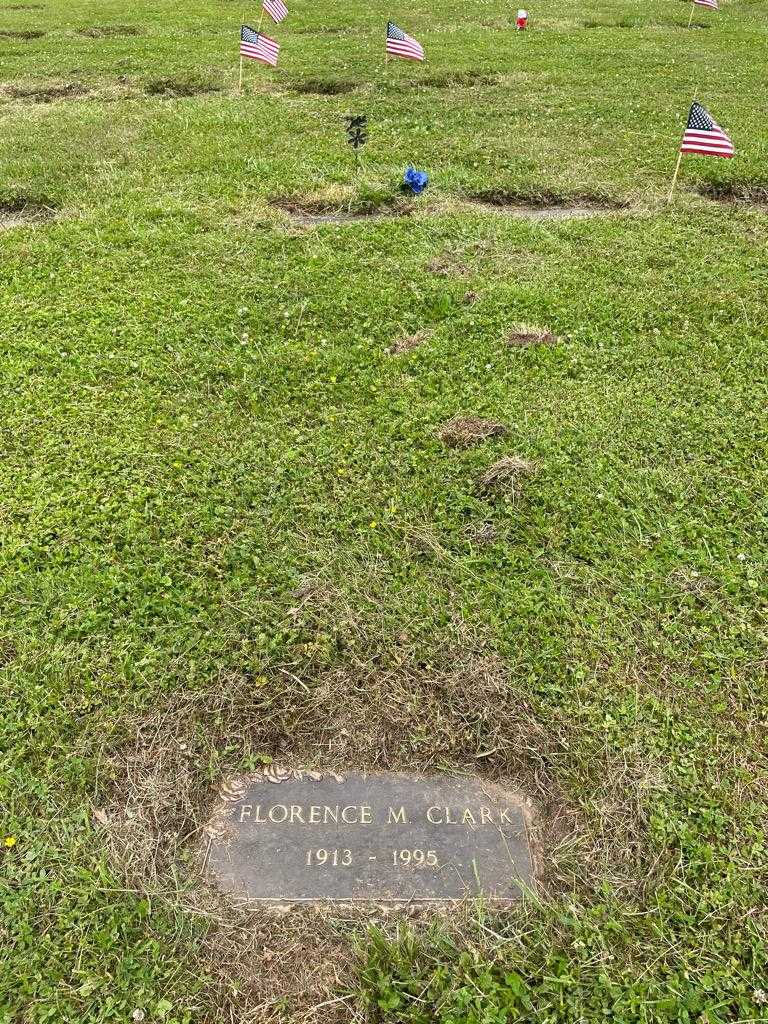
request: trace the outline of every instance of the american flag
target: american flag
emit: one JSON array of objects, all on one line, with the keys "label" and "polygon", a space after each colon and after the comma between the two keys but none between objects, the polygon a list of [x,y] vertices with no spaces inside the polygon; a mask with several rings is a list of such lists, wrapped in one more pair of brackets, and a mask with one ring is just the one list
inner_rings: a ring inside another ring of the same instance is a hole
[{"label": "american flag", "polygon": [[392,22],[387,23],[386,53],[394,56],[412,60],[423,61],[425,56],[422,46],[414,39],[406,34]]},{"label": "american flag", "polygon": [[263,0],[263,9],[268,13],[275,23],[279,23],[287,17],[288,13],[288,9],[283,0]]},{"label": "american flag", "polygon": [[707,7],[717,11],[719,9],[718,0],[693,0],[694,4]]},{"label": "american flag", "polygon": [[241,25],[241,32],[240,55],[274,67],[277,65],[280,46],[276,41],[246,25]]},{"label": "american flag", "polygon": [[690,153],[718,157],[733,157],[735,148],[730,138],[703,107],[698,102],[694,101],[691,106],[687,123],[680,149],[681,153]]}]

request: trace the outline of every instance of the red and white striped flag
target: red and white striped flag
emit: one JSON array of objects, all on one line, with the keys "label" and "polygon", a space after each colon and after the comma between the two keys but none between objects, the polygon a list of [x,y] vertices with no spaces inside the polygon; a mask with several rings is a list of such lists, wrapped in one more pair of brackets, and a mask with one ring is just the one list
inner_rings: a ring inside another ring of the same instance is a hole
[{"label": "red and white striped flag", "polygon": [[241,25],[240,56],[255,60],[273,67],[277,66],[280,47],[276,41],[246,25]]},{"label": "red and white striped flag", "polygon": [[263,0],[263,8],[270,16],[277,25],[284,20],[288,14],[288,9],[283,0]]},{"label": "red and white striped flag", "polygon": [[693,0],[694,5],[704,6],[712,9],[718,11],[719,9],[718,0]]},{"label": "red and white striped flag", "polygon": [[406,34],[392,22],[388,22],[387,26],[386,49],[387,54],[400,58],[423,61],[425,56],[422,46],[414,39]]},{"label": "red and white striped flag", "polygon": [[694,101],[691,106],[687,123],[680,149],[681,153],[692,153],[709,156],[729,158],[734,156],[735,148],[730,138],[714,120],[701,104]]}]

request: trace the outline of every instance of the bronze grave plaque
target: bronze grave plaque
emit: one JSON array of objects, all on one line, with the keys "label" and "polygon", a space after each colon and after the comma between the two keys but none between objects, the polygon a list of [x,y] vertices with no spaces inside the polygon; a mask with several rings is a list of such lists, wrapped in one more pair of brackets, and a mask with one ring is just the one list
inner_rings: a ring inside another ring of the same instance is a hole
[{"label": "bronze grave plaque", "polygon": [[224,892],[244,899],[280,902],[449,902],[479,896],[495,901],[514,901],[533,883],[533,867],[523,801],[500,788],[473,777],[417,776],[389,773],[351,773],[345,776],[271,768],[258,775],[232,781],[223,787],[220,802],[207,830],[205,861],[208,872]]}]

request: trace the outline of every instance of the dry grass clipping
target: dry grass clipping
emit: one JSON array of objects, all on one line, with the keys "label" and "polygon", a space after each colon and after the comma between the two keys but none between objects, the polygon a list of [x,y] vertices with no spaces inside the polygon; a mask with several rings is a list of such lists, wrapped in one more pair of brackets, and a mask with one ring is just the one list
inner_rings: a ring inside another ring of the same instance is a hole
[{"label": "dry grass clipping", "polygon": [[434,335],[434,331],[429,329],[425,329],[410,335],[402,336],[385,349],[385,353],[389,355],[401,355],[414,350],[422,345]]},{"label": "dry grass clipping", "polygon": [[702,600],[717,589],[714,581],[709,577],[689,567],[681,567],[671,572],[667,579],[667,583],[673,592],[681,596],[689,595]]},{"label": "dry grass clipping", "polygon": [[470,524],[464,530],[464,534],[469,542],[482,546],[489,545],[496,542],[499,536],[498,530],[494,524],[489,522],[485,522],[477,524]]},{"label": "dry grass clipping", "polygon": [[514,326],[505,339],[505,343],[510,347],[554,346],[559,339],[547,329],[523,324],[519,324]]},{"label": "dry grass clipping", "polygon": [[534,475],[537,469],[536,464],[517,456],[504,456],[479,476],[477,483],[479,493],[505,492],[515,497],[519,497],[525,479]]},{"label": "dry grass clipping", "polygon": [[451,419],[441,426],[437,433],[438,438],[448,447],[468,447],[492,437],[504,436],[508,433],[508,429],[503,423],[477,417],[463,417],[459,416]]},{"label": "dry grass clipping", "polygon": [[438,276],[447,277],[463,277],[470,274],[470,269],[467,265],[456,260],[455,256],[451,254],[444,254],[429,261],[426,267],[427,271]]}]

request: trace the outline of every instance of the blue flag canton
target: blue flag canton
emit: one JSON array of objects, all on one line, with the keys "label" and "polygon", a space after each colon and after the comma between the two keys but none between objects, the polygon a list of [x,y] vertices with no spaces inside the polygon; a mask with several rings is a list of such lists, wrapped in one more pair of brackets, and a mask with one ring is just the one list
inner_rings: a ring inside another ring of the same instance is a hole
[{"label": "blue flag canton", "polygon": [[405,42],[406,38],[406,34],[392,22],[388,22],[387,29],[387,38]]},{"label": "blue flag canton", "polygon": [[715,130],[715,124],[712,118],[706,110],[699,103],[694,102],[691,107],[687,124],[687,128],[696,131],[711,131]]},{"label": "blue flag canton", "polygon": [[241,28],[241,41],[254,44],[257,44],[259,40],[259,34],[256,30],[244,24]]}]

